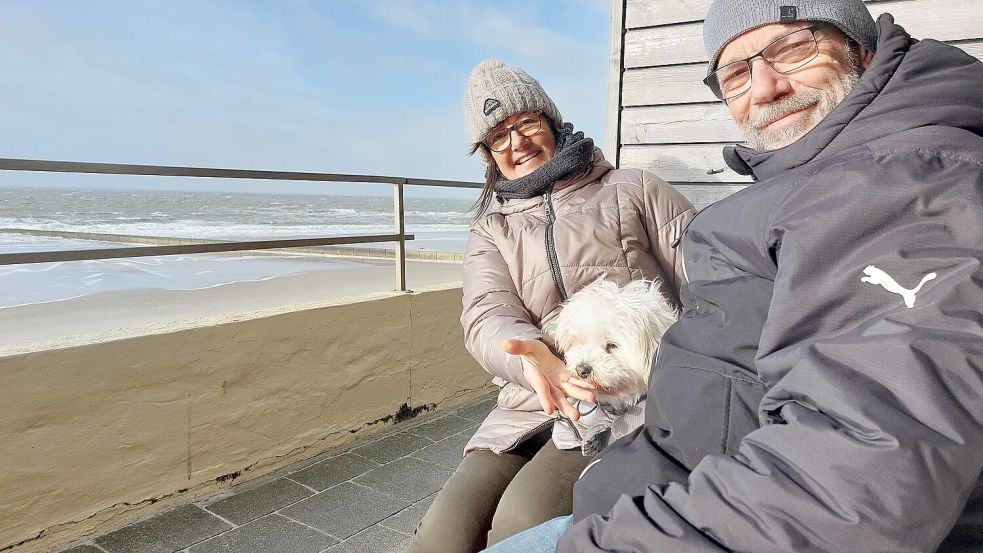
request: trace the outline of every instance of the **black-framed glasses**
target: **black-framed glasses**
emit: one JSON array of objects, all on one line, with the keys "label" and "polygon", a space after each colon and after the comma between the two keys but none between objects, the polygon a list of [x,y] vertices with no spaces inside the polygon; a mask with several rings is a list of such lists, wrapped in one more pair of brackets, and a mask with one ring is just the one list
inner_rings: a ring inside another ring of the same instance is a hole
[{"label": "black-framed glasses", "polygon": [[516,131],[521,136],[528,137],[536,134],[541,130],[543,117],[539,112],[531,112],[522,115],[516,123],[507,127],[494,129],[485,139],[484,142],[493,152],[499,153],[505,151],[511,144],[512,130]]},{"label": "black-framed glasses", "polygon": [[830,25],[829,23],[820,23],[815,25],[794,31],[779,37],[757,53],[744,59],[735,61],[718,68],[705,78],[703,82],[710,88],[719,99],[726,101],[746,93],[752,86],[752,60],[759,57],[775,71],[782,74],[789,73],[806,65],[818,56],[819,50],[815,32]]}]

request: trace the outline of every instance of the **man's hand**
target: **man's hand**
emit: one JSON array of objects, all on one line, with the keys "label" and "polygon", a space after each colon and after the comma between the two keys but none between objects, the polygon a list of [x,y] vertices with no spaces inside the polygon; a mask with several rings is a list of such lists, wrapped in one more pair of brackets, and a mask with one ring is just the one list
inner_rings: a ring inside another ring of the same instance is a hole
[{"label": "man's hand", "polygon": [[565,364],[541,340],[523,340],[514,339],[503,342],[503,349],[508,353],[521,356],[524,376],[537,394],[544,411],[551,415],[556,405],[563,414],[572,420],[579,420],[580,415],[577,409],[566,400],[567,396],[588,401],[594,401],[593,384],[567,372]]}]

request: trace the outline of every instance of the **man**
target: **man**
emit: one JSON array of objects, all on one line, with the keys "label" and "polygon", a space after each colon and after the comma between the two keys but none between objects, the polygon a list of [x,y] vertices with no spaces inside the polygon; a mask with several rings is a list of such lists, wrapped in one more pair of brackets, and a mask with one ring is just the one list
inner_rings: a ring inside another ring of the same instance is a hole
[{"label": "man", "polygon": [[747,138],[747,145],[725,149],[728,165],[758,182],[697,215],[684,235],[684,312],[665,337],[651,374],[645,426],[602,452],[576,483],[573,526],[561,518],[491,550],[516,551],[538,539],[552,552],[558,531],[560,552],[983,552],[983,204],[983,65],[958,49],[932,41],[914,41],[886,15],[875,24],[861,0],[714,0],[705,19],[704,34],[711,70],[706,82],[726,104]]}]

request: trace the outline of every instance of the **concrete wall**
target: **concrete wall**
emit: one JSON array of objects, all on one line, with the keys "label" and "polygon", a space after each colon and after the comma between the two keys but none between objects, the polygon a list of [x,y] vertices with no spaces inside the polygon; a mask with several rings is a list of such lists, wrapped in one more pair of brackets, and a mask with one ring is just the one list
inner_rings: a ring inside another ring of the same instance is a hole
[{"label": "concrete wall", "polygon": [[96,531],[102,531],[241,480],[256,477],[296,461],[316,455],[392,424],[400,409],[452,407],[488,391],[489,378],[465,351],[459,321],[461,289],[451,288],[324,307],[214,326],[0,358],[0,491],[0,551],[45,551]]},{"label": "concrete wall", "polygon": [[[750,180],[731,171],[722,158],[722,146],[743,140],[727,109],[702,82],[708,68],[702,37],[702,21],[712,0],[612,0],[612,33],[609,80],[607,141],[611,150],[606,156],[620,166],[646,169],[672,183],[699,208],[743,188]],[[890,13],[914,38],[932,38],[950,43],[983,60],[983,3],[979,0],[867,0],[866,4],[875,18],[883,13]]]}]

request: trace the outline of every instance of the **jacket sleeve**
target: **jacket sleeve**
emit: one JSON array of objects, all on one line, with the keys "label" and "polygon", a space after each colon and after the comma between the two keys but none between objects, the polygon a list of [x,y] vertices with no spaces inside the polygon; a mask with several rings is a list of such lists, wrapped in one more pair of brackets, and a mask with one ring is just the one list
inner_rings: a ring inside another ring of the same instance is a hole
[{"label": "jacket sleeve", "polygon": [[888,551],[899,553],[935,551],[955,524],[983,470],[983,292],[983,247],[978,230],[983,227],[983,176],[981,164],[918,150],[848,162],[791,187],[788,199],[776,209],[770,225],[761,228],[777,255],[773,296],[757,357],[757,371],[771,387],[758,409],[763,425],[745,437],[736,455],[708,455],[691,472],[687,482],[626,491],[607,515],[592,515],[577,523],[561,540],[557,552],[769,552]]},{"label": "jacket sleeve", "polygon": [[694,215],[695,209],[689,200],[665,181],[649,172],[642,171],[642,179],[646,228],[652,251],[663,272],[670,281],[667,283],[677,298],[683,277],[681,246],[677,241]]},{"label": "jacket sleeve", "polygon": [[476,224],[472,226],[466,250],[463,273],[463,309],[461,320],[464,331],[466,348],[483,368],[491,374],[532,390],[524,377],[520,357],[505,353],[501,344],[508,339],[542,339],[544,335],[540,329],[531,322],[531,315],[521,300],[513,282],[509,268],[501,252],[488,234]]}]

